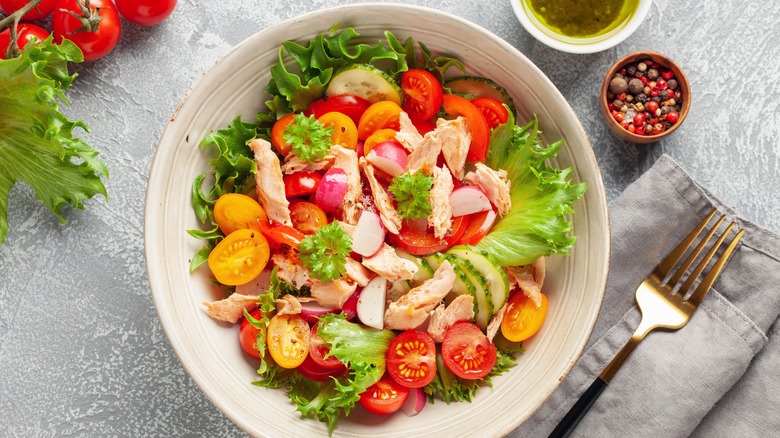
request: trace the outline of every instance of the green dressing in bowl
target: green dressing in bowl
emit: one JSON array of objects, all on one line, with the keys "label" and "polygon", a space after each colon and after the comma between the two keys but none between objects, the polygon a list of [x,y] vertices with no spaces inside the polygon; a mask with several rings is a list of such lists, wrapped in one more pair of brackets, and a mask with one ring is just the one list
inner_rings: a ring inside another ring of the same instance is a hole
[{"label": "green dressing in bowl", "polygon": [[529,16],[542,31],[555,38],[565,42],[585,44],[605,39],[616,33],[625,26],[636,10],[639,4],[639,0],[519,0],[524,3],[525,9],[529,12]]}]

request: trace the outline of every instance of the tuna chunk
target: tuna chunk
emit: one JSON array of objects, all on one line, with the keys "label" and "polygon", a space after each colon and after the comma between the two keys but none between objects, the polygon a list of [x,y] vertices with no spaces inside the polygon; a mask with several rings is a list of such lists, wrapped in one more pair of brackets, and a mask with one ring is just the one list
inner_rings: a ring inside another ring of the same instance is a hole
[{"label": "tuna chunk", "polygon": [[373,276],[371,272],[367,269],[359,262],[355,260],[350,257],[347,257],[345,266],[346,270],[346,276],[360,286],[365,286],[370,280]]},{"label": "tuna chunk", "polygon": [[448,261],[444,261],[439,267],[432,278],[427,280],[404,295],[395,302],[390,303],[385,313],[384,320],[386,329],[401,330],[415,329],[425,321],[429,312],[439,305],[442,299],[451,291],[455,276],[454,270]]},{"label": "tuna chunk", "polygon": [[238,294],[234,293],[225,299],[213,302],[202,302],[206,309],[207,316],[218,320],[232,323],[236,323],[244,314],[244,309],[250,312],[258,307],[258,297]]},{"label": "tuna chunk", "polygon": [[295,297],[289,294],[287,294],[276,300],[277,310],[277,315],[293,315],[301,313],[302,307],[300,301]]},{"label": "tuna chunk", "polygon": [[344,197],[344,201],[339,208],[343,221],[351,225],[356,225],[363,208],[361,200],[362,190],[360,172],[358,165],[358,159],[355,151],[339,146],[332,146],[331,152],[335,158],[332,166],[343,169],[347,177],[347,191]]},{"label": "tuna chunk", "polygon": [[471,142],[471,134],[466,125],[465,120],[459,116],[456,120],[444,121],[441,118],[437,123],[437,130],[442,141],[441,150],[446,163],[455,178],[462,181],[464,177],[464,169],[467,155]]},{"label": "tuna chunk", "polygon": [[277,273],[277,278],[291,285],[297,289],[299,289],[303,286],[307,286],[311,284],[309,271],[301,265],[299,260],[295,254],[291,252],[286,253],[276,253],[272,255],[271,259],[278,268]]},{"label": "tuna chunk", "polygon": [[363,257],[362,262],[363,266],[376,273],[391,282],[412,279],[419,268],[414,262],[402,258],[398,255],[393,247],[385,243],[378,252],[370,257]]},{"label": "tuna chunk", "polygon": [[317,302],[320,306],[332,309],[341,309],[343,305],[355,291],[357,287],[357,283],[341,278],[325,283],[312,278],[311,295]]},{"label": "tuna chunk", "polygon": [[490,201],[497,209],[497,214],[501,217],[505,216],[511,208],[510,188],[510,184],[507,178],[507,174],[505,170],[495,170],[481,163],[476,163],[474,171],[468,173],[465,178],[466,182],[470,185],[480,188],[487,196]]},{"label": "tuna chunk", "polygon": [[379,211],[380,217],[387,231],[393,234],[398,234],[402,224],[401,218],[392,203],[388,194],[376,178],[373,166],[367,162],[365,158],[361,157],[359,161],[360,166],[363,170],[369,183],[373,196],[375,205]]},{"label": "tuna chunk", "polygon": [[452,209],[449,200],[449,198],[454,188],[452,177],[449,171],[446,167],[441,168],[435,167],[433,171],[434,182],[430,192],[431,213],[428,217],[427,221],[429,226],[433,227],[435,236],[440,239],[444,238],[451,228]]},{"label": "tuna chunk", "polygon": [[506,309],[508,303],[504,303],[504,304],[499,310],[493,317],[489,323],[486,330],[486,336],[492,341],[501,325]]},{"label": "tuna chunk", "polygon": [[427,166],[434,166],[437,162],[442,146],[441,138],[437,135],[437,131],[431,131],[424,136],[423,139],[413,151],[409,154],[406,169],[410,173]]},{"label": "tuna chunk", "polygon": [[399,121],[400,128],[394,138],[403,145],[410,152],[414,151],[423,139],[423,137],[411,121],[407,113],[403,112],[400,114]]},{"label": "tuna chunk", "polygon": [[469,321],[473,320],[475,316],[474,307],[474,298],[470,295],[459,295],[445,308],[445,304],[441,304],[431,313],[427,330],[428,334],[432,337],[435,342],[442,342],[446,330],[455,323],[461,321]]},{"label": "tuna chunk", "polygon": [[541,290],[545,276],[545,267],[546,263],[544,257],[541,257],[531,264],[515,267],[505,267],[510,283],[510,287],[518,286],[528,298],[532,300],[537,307],[541,306],[542,299],[541,294]]},{"label": "tuna chunk", "polygon": [[321,160],[318,160],[312,163],[305,161],[296,155],[291,153],[287,155],[281,167],[281,171],[285,174],[290,174],[303,171],[310,172],[322,170],[330,167],[333,163],[334,158],[330,153]]},{"label": "tuna chunk", "polygon": [[289,203],[286,197],[282,174],[279,159],[273,151],[271,145],[268,141],[261,139],[253,139],[248,145],[253,152],[257,168],[255,175],[256,191],[259,201],[265,210],[269,218],[274,222],[283,224],[288,226],[292,226],[289,208]]}]

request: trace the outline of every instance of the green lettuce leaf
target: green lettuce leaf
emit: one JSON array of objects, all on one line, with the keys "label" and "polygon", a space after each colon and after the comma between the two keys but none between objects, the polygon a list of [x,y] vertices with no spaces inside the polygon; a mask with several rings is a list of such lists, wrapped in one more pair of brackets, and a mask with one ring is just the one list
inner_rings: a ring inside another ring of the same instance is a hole
[{"label": "green lettuce leaf", "polygon": [[539,133],[536,118],[521,128],[515,125],[514,118],[510,111],[510,120],[493,131],[486,164],[495,169],[506,169],[511,185],[510,191],[512,206],[511,211],[494,226],[490,233],[479,242],[477,248],[490,252],[502,266],[516,266],[530,263],[542,256],[554,254],[567,254],[575,241],[575,237],[569,235],[573,227],[565,215],[573,212],[572,205],[586,190],[586,183],[572,184],[569,178],[572,168],[556,169],[546,166],[545,160],[556,156],[563,144],[562,140],[547,146],[541,145],[536,137]]},{"label": "green lettuce leaf", "polygon": [[50,37],[38,44],[29,43],[19,57],[0,61],[0,244],[8,233],[7,213],[9,192],[16,181],[23,181],[34,189],[37,197],[62,223],[67,223],[61,212],[66,205],[79,209],[84,209],[83,202],[98,194],[109,197],[100,175],[108,177],[108,170],[103,162],[95,157],[99,154],[83,140],[73,136],[73,130],[78,127],[89,133],[87,125],[81,121],[72,121],[59,112],[59,102],[68,103],[65,93],[77,75],[68,73],[68,62],[83,62],[83,57],[80,50],[67,39],[60,45],[54,45]]}]

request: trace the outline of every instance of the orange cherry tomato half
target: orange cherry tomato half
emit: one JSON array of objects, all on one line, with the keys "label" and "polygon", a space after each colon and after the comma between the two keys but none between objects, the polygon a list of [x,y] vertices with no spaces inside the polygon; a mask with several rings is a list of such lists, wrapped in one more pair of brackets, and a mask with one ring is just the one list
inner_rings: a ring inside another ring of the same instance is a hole
[{"label": "orange cherry tomato half", "polygon": [[[243,350],[251,357],[258,359],[262,358],[257,348],[257,336],[259,332],[259,329],[255,328],[245,317],[240,324],[239,340]],[[261,311],[258,309],[249,313],[254,318],[259,320],[262,316]]]},{"label": "orange cherry tomato half", "polygon": [[285,194],[287,198],[314,194],[322,178],[320,174],[316,172],[299,171],[292,174],[285,175],[283,178],[285,189]]},{"label": "orange cherry tomato half", "polygon": [[496,360],[496,347],[477,326],[470,322],[462,321],[454,324],[446,330],[441,346],[441,354],[446,366],[459,377],[469,380],[475,380],[485,377],[492,369]]},{"label": "orange cherry tomato half", "polygon": [[289,153],[291,149],[291,145],[284,140],[283,137],[284,132],[288,126],[293,125],[295,114],[291,113],[284,116],[277,120],[274,124],[271,131],[271,143],[279,154],[286,157]]},{"label": "orange cherry tomato half", "polygon": [[509,114],[507,109],[501,102],[496,99],[488,97],[481,97],[471,100],[471,103],[478,108],[485,117],[490,128],[495,128],[498,126],[507,122]]},{"label": "orange cherry tomato half", "polygon": [[467,156],[467,160],[471,162],[481,162],[486,159],[490,140],[490,132],[488,123],[481,111],[468,100],[460,96],[447,94],[443,96],[443,105],[445,112],[453,116],[461,116],[465,118],[469,130],[472,136],[471,144]]},{"label": "orange cherry tomato half", "polygon": [[443,93],[441,85],[434,75],[426,70],[418,69],[410,69],[403,73],[401,81],[402,89],[404,100],[402,108],[409,116],[413,120],[426,120],[435,116],[438,112],[442,105]]},{"label": "orange cherry tomato half", "polygon": [[425,386],[434,379],[436,372],[436,349],[435,344],[431,336],[424,332],[416,330],[407,330],[396,336],[391,342],[386,354],[387,369],[388,373],[397,383],[410,388],[417,388]]},{"label": "orange cherry tomato half", "polygon": [[424,255],[428,255],[445,250],[453,245],[463,234],[468,224],[467,216],[460,216],[453,219],[452,227],[449,235],[442,239],[437,238],[431,230],[421,230],[408,226],[404,225],[398,234],[389,234],[387,238],[390,244],[400,248],[410,254],[419,256]]},{"label": "orange cherry tomato half", "polygon": [[242,229],[233,232],[226,236],[211,252],[208,258],[208,264],[212,272],[220,283],[233,286],[245,284],[257,277],[267,264],[270,254],[269,245],[262,233],[256,230],[248,229]]},{"label": "orange cherry tomato half", "polygon": [[221,196],[217,199],[213,210],[214,218],[221,231],[227,236],[236,230],[249,228],[260,231],[260,222],[267,222],[267,216],[264,210],[260,204],[249,196],[237,193],[229,193]]},{"label": "orange cherry tomato half", "polygon": [[468,225],[457,243],[457,244],[476,245],[490,230],[495,222],[497,215],[496,211],[491,209],[487,211],[472,214],[468,216]]},{"label": "orange cherry tomato half", "polygon": [[373,104],[364,112],[360,119],[358,126],[358,136],[360,140],[365,140],[372,134],[378,130],[388,128],[396,131],[400,129],[399,118],[402,111],[401,107],[397,104],[391,101],[381,101]]},{"label": "orange cherry tomato half", "polygon": [[280,366],[287,369],[295,368],[302,364],[309,354],[310,344],[310,329],[304,317],[299,314],[293,315],[276,315],[271,319],[267,329],[267,344],[269,352],[276,363]]},{"label": "orange cherry tomato half", "polygon": [[328,223],[326,213],[319,207],[311,202],[301,201],[290,204],[290,215],[294,228],[305,234],[313,234],[322,227]]},{"label": "orange cherry tomato half", "polygon": [[358,142],[358,131],[356,126],[352,119],[346,115],[338,112],[329,112],[316,119],[324,125],[333,127],[333,133],[331,136],[332,143],[335,145],[340,145],[348,149],[355,150]]},{"label": "orange cherry tomato half", "polygon": [[360,403],[369,412],[380,415],[389,415],[399,410],[408,397],[410,389],[396,382],[386,374],[376,383],[368,388],[360,396]]},{"label": "orange cherry tomato half", "polygon": [[366,156],[374,147],[380,143],[387,141],[395,141],[395,136],[397,131],[392,129],[380,129],[372,133],[369,137],[365,139],[363,147],[364,147],[363,152]]},{"label": "orange cherry tomato half", "polygon": [[507,306],[501,325],[501,329],[502,333],[507,340],[514,342],[519,342],[527,339],[536,334],[541,327],[546,317],[548,306],[547,296],[543,293],[541,305],[537,308],[534,302],[522,292],[514,294]]}]

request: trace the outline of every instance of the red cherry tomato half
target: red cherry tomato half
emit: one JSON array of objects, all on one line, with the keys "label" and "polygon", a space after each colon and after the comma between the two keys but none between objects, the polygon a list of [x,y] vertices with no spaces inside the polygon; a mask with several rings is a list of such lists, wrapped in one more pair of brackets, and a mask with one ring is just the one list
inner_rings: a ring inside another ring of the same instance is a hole
[{"label": "red cherry tomato half", "polygon": [[398,235],[393,234],[389,234],[388,239],[391,245],[398,247],[410,254],[415,255],[428,255],[445,250],[453,245],[463,235],[468,223],[466,216],[461,216],[453,219],[453,224],[449,235],[442,239],[436,238],[432,231],[426,230],[421,230],[411,226],[404,225]]},{"label": "red cherry tomato half", "polygon": [[301,240],[305,239],[305,235],[301,232],[291,227],[281,224],[270,224],[261,222],[260,224],[261,232],[273,249],[277,249],[283,245],[288,246],[293,248],[297,248]]},{"label": "red cherry tomato half", "polygon": [[329,352],[329,344],[327,344],[325,340],[320,337],[317,332],[318,324],[315,324],[312,328],[310,338],[310,357],[321,367],[325,369],[331,370],[340,368],[344,366],[340,360],[334,356],[326,357]]},{"label": "red cherry tomato half", "polygon": [[481,111],[468,100],[460,96],[447,94],[443,96],[443,105],[445,112],[453,116],[462,116],[466,119],[466,123],[472,135],[471,145],[467,154],[467,160],[471,162],[481,162],[486,159],[489,145],[490,137],[489,125]]},{"label": "red cherry tomato half", "polygon": [[[257,348],[257,336],[260,331],[250,323],[248,319],[244,318],[240,325],[239,338],[242,349],[250,356],[256,359],[261,359],[261,356]],[[262,317],[260,309],[250,312],[251,316],[256,319],[260,319]]]},{"label": "red cherry tomato half", "polygon": [[403,73],[401,83],[404,100],[402,107],[412,120],[427,120],[435,116],[441,107],[442,103],[443,93],[441,85],[434,75],[425,70],[417,69],[410,69]]},{"label": "red cherry tomato half", "polygon": [[425,120],[418,120],[410,119],[412,123],[418,131],[420,135],[424,135],[429,132],[435,130],[436,126],[435,121],[431,119]]},{"label": "red cherry tomato half", "polygon": [[481,97],[472,100],[471,103],[478,108],[485,117],[490,128],[495,128],[498,126],[507,122],[509,114],[507,109],[501,102],[496,99],[488,97]]},{"label": "red cherry tomato half", "polygon": [[323,368],[314,361],[310,355],[303,362],[303,363],[296,368],[303,376],[313,381],[322,382],[326,381],[332,377],[338,377],[346,375],[347,371],[347,367],[343,367],[332,369]]},{"label": "red cherry tomato half", "polygon": [[[84,55],[84,61],[94,61],[103,57],[110,53],[118,43],[121,31],[121,25],[120,18],[115,5],[111,0],[91,0],[89,4],[89,11],[82,11],[86,8],[82,0],[60,0],[52,15],[52,26],[55,42],[59,44],[65,38],[70,40],[80,48]],[[84,29],[81,21],[75,17],[71,13],[78,15],[99,15],[100,19],[93,29]]]},{"label": "red cherry tomato half", "polygon": [[386,374],[377,382],[368,388],[365,392],[360,395],[360,403],[366,410],[374,414],[385,415],[391,414],[399,410],[409,396],[409,388],[400,385]]},{"label": "red cherry tomato half", "polygon": [[[51,14],[55,7],[58,0],[43,0],[29,11],[23,15],[22,20],[33,21],[41,19]],[[0,8],[8,15],[12,14],[28,4],[31,0],[0,0]]]},{"label": "red cherry tomato half", "polygon": [[314,102],[303,112],[307,117],[313,115],[316,119],[329,112],[338,112],[346,115],[352,119],[356,126],[359,124],[360,117],[370,105],[370,102],[360,97],[346,94],[341,94],[327,97]]},{"label": "red cherry tomato half", "polygon": [[[25,47],[27,43],[34,40],[39,41],[45,40],[49,36],[49,32],[37,25],[26,23],[19,23],[17,30],[17,49],[21,50]],[[0,34],[0,59],[6,59],[6,55],[11,42],[10,29],[5,29]]]},{"label": "red cherry tomato half", "polygon": [[492,369],[496,360],[496,347],[477,326],[469,322],[463,321],[456,323],[446,330],[441,347],[441,354],[446,366],[456,375],[464,379],[473,380],[485,377]]},{"label": "red cherry tomato half", "polygon": [[495,222],[497,215],[495,209],[477,213],[468,216],[468,224],[463,234],[456,244],[476,245],[490,230]]},{"label": "red cherry tomato half", "polygon": [[155,25],[161,22],[171,15],[176,5],[176,0],[116,0],[116,5],[121,15],[129,21],[144,26],[150,26]]},{"label": "red cherry tomato half", "polygon": [[390,344],[386,354],[387,369],[388,373],[397,383],[410,388],[417,388],[425,386],[434,379],[436,372],[436,346],[431,336],[424,332],[416,330],[407,330],[396,336]]}]

